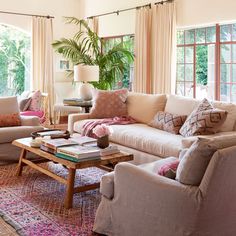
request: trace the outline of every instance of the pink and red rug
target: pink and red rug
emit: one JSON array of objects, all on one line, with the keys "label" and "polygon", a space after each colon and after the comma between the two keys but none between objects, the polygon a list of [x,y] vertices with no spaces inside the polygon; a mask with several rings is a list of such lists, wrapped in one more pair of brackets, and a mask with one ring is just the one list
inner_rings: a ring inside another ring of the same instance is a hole
[{"label": "pink and red rug", "polygon": [[[96,210],[100,201],[100,197],[99,190],[95,190],[77,194],[74,195],[74,207],[68,210],[63,207],[63,202],[65,191],[65,186],[45,175],[25,166],[22,177],[15,177],[16,165],[15,165],[0,166],[0,214],[3,218],[3,219],[14,227],[19,235],[30,236],[70,236],[87,236],[92,235],[92,229]],[[76,183],[78,186],[99,181],[101,177],[105,172],[96,168],[90,168],[77,171],[76,179]],[[48,167],[61,176],[67,176],[67,170],[58,164],[48,163]]]}]

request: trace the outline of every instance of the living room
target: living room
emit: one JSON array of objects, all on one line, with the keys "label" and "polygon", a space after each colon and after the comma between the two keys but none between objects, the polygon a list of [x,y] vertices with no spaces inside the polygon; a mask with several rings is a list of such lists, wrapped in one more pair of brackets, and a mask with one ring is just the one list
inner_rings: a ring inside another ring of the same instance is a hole
[{"label": "living room", "polygon": [[235,180],[236,126],[236,31],[235,1],[171,0],[164,1],[144,0],[69,0],[49,1],[9,0],[1,2],[0,15],[0,172],[0,235],[75,235],[140,236],[153,235],[162,236],[183,235],[215,236],[236,235],[236,206],[233,202],[236,196]]}]

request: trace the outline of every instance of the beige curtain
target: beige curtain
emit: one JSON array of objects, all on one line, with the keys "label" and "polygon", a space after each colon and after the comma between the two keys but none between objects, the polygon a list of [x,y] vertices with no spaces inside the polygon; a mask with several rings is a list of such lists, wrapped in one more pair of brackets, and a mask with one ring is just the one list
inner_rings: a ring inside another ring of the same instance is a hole
[{"label": "beige curtain", "polygon": [[51,123],[53,116],[54,96],[54,88],[53,65],[53,56],[52,45],[53,35],[52,20],[44,17],[32,17],[32,57],[33,83],[32,90],[39,90],[44,93],[48,93],[48,115]]},{"label": "beige curtain", "polygon": [[176,63],[175,59],[176,45],[176,13],[175,4],[173,1],[172,3],[160,4],[154,6],[153,9],[152,23],[153,27],[153,54],[154,52],[153,59],[153,93],[175,93]]},{"label": "beige curtain", "polygon": [[151,9],[147,8],[141,8],[136,11],[136,15],[135,36],[135,74],[133,84],[133,91],[138,92],[147,93],[151,93],[151,53],[150,55],[151,49],[151,18],[152,14]]}]

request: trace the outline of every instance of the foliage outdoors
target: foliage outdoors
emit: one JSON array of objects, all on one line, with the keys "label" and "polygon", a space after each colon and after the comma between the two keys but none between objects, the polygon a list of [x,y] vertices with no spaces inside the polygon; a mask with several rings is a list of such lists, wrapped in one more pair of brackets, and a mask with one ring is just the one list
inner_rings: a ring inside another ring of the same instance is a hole
[{"label": "foliage outdoors", "polygon": [[30,73],[28,64],[30,55],[30,37],[26,34],[21,31],[17,30],[14,28],[4,25],[0,25],[0,30],[1,34],[0,41],[0,69],[1,67],[0,76],[0,95],[5,96],[21,94],[25,89],[25,79]]},{"label": "foliage outdoors", "polygon": [[103,46],[104,48],[104,43],[95,32],[92,31],[88,24],[85,20],[80,20],[73,17],[69,17],[65,19],[67,23],[71,23],[76,25],[79,27],[79,31],[75,34],[73,38],[69,39],[64,38],[57,40],[53,43],[54,50],[63,56],[63,57],[72,62],[73,65],[81,64],[88,65],[99,65],[99,82],[91,82],[95,87],[101,89],[111,89],[114,83],[120,80],[124,72],[127,67],[133,60],[133,54],[121,44],[116,45],[107,51],[102,51]]}]

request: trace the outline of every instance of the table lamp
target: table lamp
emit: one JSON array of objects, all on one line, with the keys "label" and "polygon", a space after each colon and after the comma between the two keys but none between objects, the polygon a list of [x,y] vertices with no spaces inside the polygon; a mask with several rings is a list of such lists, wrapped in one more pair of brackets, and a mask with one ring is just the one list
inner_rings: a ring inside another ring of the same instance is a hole
[{"label": "table lamp", "polygon": [[82,82],[82,83],[79,88],[80,97],[84,100],[87,101],[92,99],[92,93],[91,88],[92,90],[92,85],[86,82],[99,81],[99,66],[93,65],[85,65],[79,64],[74,66],[74,82]]}]

